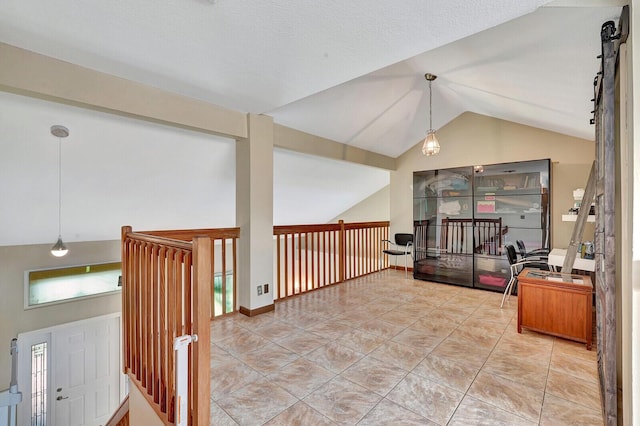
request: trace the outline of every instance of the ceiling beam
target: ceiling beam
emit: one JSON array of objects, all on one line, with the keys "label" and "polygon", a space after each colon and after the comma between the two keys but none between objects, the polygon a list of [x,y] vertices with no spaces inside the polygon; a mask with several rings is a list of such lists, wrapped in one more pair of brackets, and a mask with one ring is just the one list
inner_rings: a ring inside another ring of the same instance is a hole
[{"label": "ceiling beam", "polygon": [[3,63],[0,69],[0,90],[4,91],[82,107],[195,130],[237,139],[247,137],[247,125],[246,114],[228,109],[111,75],[103,73],[12,46],[4,43],[0,43],[0,55]]},{"label": "ceiling beam", "polygon": [[332,159],[352,162],[374,167],[390,170],[396,170],[396,161],[394,158],[355,147],[310,134],[281,125],[274,124],[274,145],[281,148],[303,153]]}]

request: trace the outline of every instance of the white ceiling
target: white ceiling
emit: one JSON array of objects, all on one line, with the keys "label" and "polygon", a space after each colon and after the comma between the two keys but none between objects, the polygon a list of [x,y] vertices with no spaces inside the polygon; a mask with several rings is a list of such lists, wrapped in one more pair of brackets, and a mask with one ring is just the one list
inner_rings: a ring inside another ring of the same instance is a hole
[{"label": "white ceiling", "polygon": [[[8,44],[241,111],[270,114],[278,123],[396,158],[419,141],[427,129],[428,99],[424,72],[439,74],[433,86],[434,127],[439,128],[466,110],[590,139],[594,129],[588,125],[593,77],[598,69],[599,33],[602,22],[619,17],[621,0],[457,0],[355,0],[351,2],[206,0],[104,2],[96,0],[53,0],[36,2],[5,0],[0,7],[0,41]],[[48,131],[51,124],[63,124],[72,129],[63,161],[77,167],[63,166],[68,180],[64,182],[63,233],[68,241],[118,238],[118,227],[124,223],[146,228],[230,226],[234,221],[234,211],[219,211],[219,201],[234,204],[233,171],[227,168],[236,154],[229,140],[0,93],[0,185],[3,201],[0,205],[1,245],[52,241],[57,227],[55,173],[56,145]],[[387,172],[278,151],[274,152],[274,222],[279,223],[323,222],[388,184]],[[188,192],[174,182],[148,175],[150,157],[166,162],[174,156],[187,166],[196,160],[201,167],[185,167],[189,181],[204,180]],[[312,187],[326,200],[329,193],[332,202],[297,210],[288,204]],[[119,166],[126,151],[141,169],[137,171]],[[131,187],[150,179],[156,190],[151,192]],[[343,185],[339,179],[375,182],[375,185]],[[336,180],[322,178],[322,169],[330,170]],[[187,141],[176,154],[175,139]],[[304,179],[316,180],[316,184],[302,185]]]}]

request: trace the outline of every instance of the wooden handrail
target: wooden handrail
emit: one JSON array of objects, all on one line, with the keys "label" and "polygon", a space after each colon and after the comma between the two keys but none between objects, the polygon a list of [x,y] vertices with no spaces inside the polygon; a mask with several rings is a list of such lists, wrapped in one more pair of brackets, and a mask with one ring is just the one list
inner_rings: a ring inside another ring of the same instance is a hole
[{"label": "wooden handrail", "polygon": [[193,237],[198,236],[207,236],[213,239],[223,239],[240,238],[240,228],[224,228],[202,229],[171,230],[144,231],[144,234],[186,241],[192,241]]}]

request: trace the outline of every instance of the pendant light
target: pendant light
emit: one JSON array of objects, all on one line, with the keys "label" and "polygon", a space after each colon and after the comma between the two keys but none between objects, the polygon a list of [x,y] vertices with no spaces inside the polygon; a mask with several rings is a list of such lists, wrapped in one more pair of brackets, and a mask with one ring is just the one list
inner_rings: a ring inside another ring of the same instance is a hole
[{"label": "pendant light", "polygon": [[61,144],[62,138],[66,138],[69,134],[69,130],[65,127],[60,125],[53,125],[50,129],[52,135],[58,138],[58,177],[58,213],[59,235],[56,242],[51,249],[51,254],[57,257],[65,256],[68,252],[68,249],[63,241],[61,237],[61,206],[62,202],[61,193]]},{"label": "pendant light", "polygon": [[426,73],[425,78],[429,83],[429,128],[422,147],[422,153],[426,156],[432,156],[438,154],[440,150],[440,145],[437,139],[435,130],[433,129],[432,122],[432,83],[437,77],[435,74]]}]

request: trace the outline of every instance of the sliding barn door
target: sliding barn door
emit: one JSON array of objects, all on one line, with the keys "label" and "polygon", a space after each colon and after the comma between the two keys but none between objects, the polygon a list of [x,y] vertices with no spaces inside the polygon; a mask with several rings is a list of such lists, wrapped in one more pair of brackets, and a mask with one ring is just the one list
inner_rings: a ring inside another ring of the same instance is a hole
[{"label": "sliding barn door", "polygon": [[[598,367],[600,379],[603,411],[605,424],[613,426],[617,424],[617,374],[616,367],[617,359],[616,336],[616,260],[615,256],[616,248],[615,236],[616,222],[615,210],[616,200],[616,175],[620,170],[616,163],[617,117],[619,113],[617,106],[619,101],[616,95],[616,80],[619,74],[618,52],[620,43],[626,40],[626,30],[617,30],[613,21],[604,23],[601,30],[602,52],[602,63],[600,72],[594,83],[594,90],[596,137],[596,171],[597,181],[595,198],[597,211],[595,240],[596,248],[595,288],[596,292],[596,320]],[[624,28],[625,16],[628,11],[624,8],[619,27]]]}]

